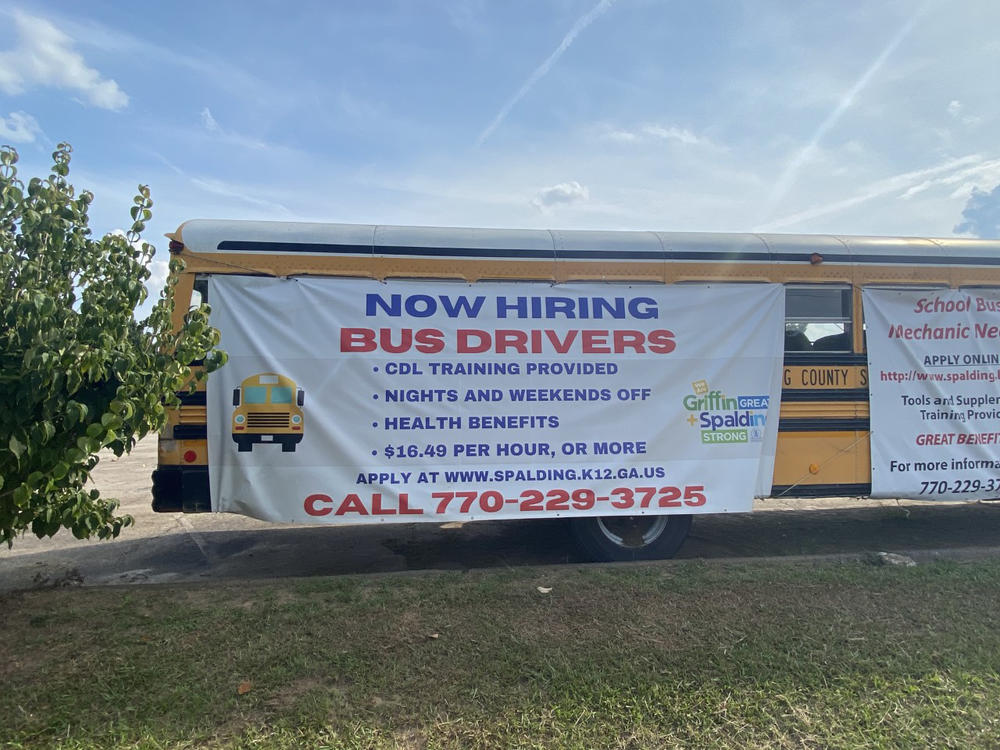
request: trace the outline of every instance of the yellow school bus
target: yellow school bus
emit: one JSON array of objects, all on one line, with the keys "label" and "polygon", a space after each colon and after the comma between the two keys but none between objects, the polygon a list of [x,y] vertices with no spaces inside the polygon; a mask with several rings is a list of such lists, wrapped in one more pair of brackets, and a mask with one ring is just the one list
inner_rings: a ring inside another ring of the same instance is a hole
[{"label": "yellow school bus", "polygon": [[233,393],[232,437],[240,452],[250,452],[257,443],[280,443],[283,452],[293,452],[304,436],[304,393],[291,379],[276,373],[260,373],[244,379],[241,384]]},{"label": "yellow school bus", "polygon": [[[170,252],[186,262],[175,289],[175,322],[178,326],[189,305],[206,298],[208,277],[215,274],[282,276],[309,275],[387,280],[393,278],[480,281],[571,283],[581,281],[653,283],[657,284],[775,282],[786,288],[785,347],[778,439],[771,495],[785,497],[866,496],[871,488],[867,359],[861,287],[946,288],[1000,286],[1000,242],[959,238],[869,237],[798,235],[483,229],[199,220],[184,223],[170,238]],[[156,511],[209,511],[205,393],[183,394],[181,407],[172,413],[160,437],[158,466],[153,478]],[[682,544],[691,516],[638,516],[627,518],[581,518],[572,522],[574,533],[592,555],[608,560],[670,555]],[[272,403],[269,408],[293,417],[293,405]],[[291,432],[275,431],[272,438],[285,445]],[[295,388],[291,381],[279,379],[279,388]]]}]

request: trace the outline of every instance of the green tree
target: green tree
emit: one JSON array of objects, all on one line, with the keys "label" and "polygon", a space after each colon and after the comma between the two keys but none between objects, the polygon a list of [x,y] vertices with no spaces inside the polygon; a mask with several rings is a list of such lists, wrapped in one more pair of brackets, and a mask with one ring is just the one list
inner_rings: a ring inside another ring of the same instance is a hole
[{"label": "green tree", "polygon": [[17,176],[17,152],[8,146],[0,147],[0,457],[0,538],[8,544],[27,529],[42,538],[68,527],[77,538],[117,536],[133,519],[115,514],[119,504],[86,485],[102,449],[109,449],[119,456],[131,450],[137,440],[163,426],[168,408],[177,405],[176,391],[194,385],[188,363],[203,358],[208,372],[221,365],[225,355],[214,349],[220,336],[209,324],[206,304],[187,313],[179,330],[172,325],[172,288],[182,262],[172,259],[170,279],[148,318],[135,320],[135,310],[147,297],[145,286],[155,248],[139,238],[152,214],[149,187],[140,186],[131,209],[131,230],[93,240],[87,221],[92,192],[76,192],[68,181],[71,147],[63,142],[53,154],[52,172],[46,179],[32,178],[25,185]]}]

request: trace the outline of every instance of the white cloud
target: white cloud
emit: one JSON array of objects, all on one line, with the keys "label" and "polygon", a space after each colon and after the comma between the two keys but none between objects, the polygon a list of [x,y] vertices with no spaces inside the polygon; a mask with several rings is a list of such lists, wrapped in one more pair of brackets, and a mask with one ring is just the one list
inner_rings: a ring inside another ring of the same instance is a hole
[{"label": "white cloud", "polygon": [[935,187],[943,186],[952,188],[949,198],[967,198],[983,186],[993,185],[1000,181],[1000,159],[989,159],[978,161],[949,173],[931,178],[914,185],[906,190],[899,198],[908,199]]},{"label": "white cloud", "polygon": [[624,143],[634,143],[640,140],[639,136],[634,132],[623,130],[610,130],[603,136],[608,139]]},{"label": "white cloud", "polygon": [[228,130],[222,127],[212,114],[209,108],[205,107],[200,113],[200,117],[202,125],[206,131],[224,142],[243,148],[255,150],[263,150],[273,148],[270,144],[255,138]]},{"label": "white cloud", "polygon": [[711,140],[706,137],[698,135],[689,129],[671,125],[664,125],[656,123],[646,123],[634,130],[620,129],[609,129],[603,133],[603,138],[623,143],[637,143],[653,141],[669,141],[685,145],[714,146]]},{"label": "white cloud", "polygon": [[13,17],[19,36],[18,44],[14,49],[0,52],[0,90],[9,95],[20,94],[36,86],[48,86],[75,91],[81,94],[86,102],[97,107],[112,110],[120,110],[128,104],[129,99],[114,80],[102,77],[98,71],[88,66],[83,58],[74,48],[73,40],[47,20],[15,11]]},{"label": "white cloud", "polygon": [[999,159],[985,160],[980,163],[947,176],[941,179],[940,183],[945,186],[958,185],[948,197],[955,198],[966,198],[977,189],[987,186],[994,185],[1000,182],[1000,158]]},{"label": "white cloud", "polygon": [[648,125],[643,128],[643,132],[651,136],[662,139],[676,141],[685,144],[691,145],[704,143],[704,141],[689,130],[675,127],[664,127],[657,125]]},{"label": "white cloud", "polygon": [[969,234],[981,238],[1000,238],[1000,184],[988,192],[974,188],[962,213],[964,221],[954,227],[954,232]]},{"label": "white cloud", "polygon": [[152,295],[156,294],[165,286],[169,273],[169,260],[163,259],[153,258],[148,266],[151,273],[150,277],[145,284]]},{"label": "white cloud", "polygon": [[[81,47],[99,50],[103,53],[123,60],[136,59],[166,75],[167,69],[179,69],[193,72],[201,81],[212,85],[231,96],[252,97],[269,105],[274,110],[283,111],[295,105],[301,99],[301,90],[298,86],[276,85],[233,64],[228,56],[203,55],[204,48],[188,37],[171,39],[170,46],[157,44],[148,34],[141,37],[129,33],[121,26],[106,26],[92,19],[69,13],[60,13],[51,2],[47,15]],[[71,9],[71,4],[64,3],[65,9]],[[0,6],[0,15],[5,13]]]},{"label": "white cloud", "polygon": [[589,189],[576,181],[569,181],[542,189],[531,201],[539,210],[545,210],[559,204],[571,204],[589,200]]},{"label": "white cloud", "polygon": [[487,28],[483,19],[485,7],[484,0],[466,0],[457,2],[453,0],[446,0],[440,5],[439,10],[445,13],[451,25],[460,32],[480,34]]},{"label": "white cloud", "polygon": [[266,209],[270,212],[279,211],[287,215],[291,213],[287,207],[278,202],[246,193],[244,189],[218,179],[197,177],[191,177],[190,180],[192,184],[209,193],[227,198],[234,199],[253,206]]},{"label": "white cloud", "polygon": [[[243,218],[241,211],[248,206],[254,210],[245,218],[261,218],[261,208],[266,219],[280,213],[285,218],[298,218],[283,202],[297,197],[297,192],[278,194],[272,190],[273,185],[254,185],[246,183],[237,184],[212,177],[190,174],[157,151],[149,151],[150,155],[181,179],[181,183],[165,180],[159,184],[168,192],[167,199],[162,201],[163,205],[171,204],[174,216],[172,225],[168,220],[168,226],[172,230],[179,221],[189,219],[194,216],[225,215],[234,218]],[[205,194],[224,199],[220,201],[206,200]],[[191,191],[191,185],[198,189]]]},{"label": "white cloud", "polygon": [[29,143],[34,142],[37,136],[43,134],[36,119],[23,111],[12,112],[8,118],[0,117],[0,138],[5,139],[13,143]]},{"label": "white cloud", "polygon": [[221,132],[221,129],[208,107],[204,107],[200,114],[203,126],[210,132]]},{"label": "white cloud", "polygon": [[947,107],[947,112],[951,117],[965,125],[976,125],[983,121],[981,117],[965,114],[963,104],[958,100],[951,100]]}]

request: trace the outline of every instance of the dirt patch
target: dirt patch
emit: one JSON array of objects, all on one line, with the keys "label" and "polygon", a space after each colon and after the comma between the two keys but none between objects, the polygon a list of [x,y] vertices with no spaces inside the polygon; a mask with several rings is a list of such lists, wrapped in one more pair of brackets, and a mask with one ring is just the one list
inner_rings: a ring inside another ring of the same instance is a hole
[{"label": "dirt patch", "polygon": [[392,734],[395,746],[404,750],[424,750],[427,746],[427,740],[419,730],[413,729],[407,729],[403,730],[398,730]]},{"label": "dirt patch", "polygon": [[294,709],[304,697],[311,693],[320,692],[326,695],[333,693],[341,696],[346,695],[347,685],[335,683],[331,684],[324,680],[316,677],[303,677],[298,678],[271,691],[264,704],[269,710],[275,713],[284,713]]}]

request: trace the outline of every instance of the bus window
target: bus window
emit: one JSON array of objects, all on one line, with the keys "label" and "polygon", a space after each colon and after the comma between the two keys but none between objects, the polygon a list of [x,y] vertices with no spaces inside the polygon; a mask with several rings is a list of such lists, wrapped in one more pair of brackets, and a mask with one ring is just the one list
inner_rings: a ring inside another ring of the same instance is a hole
[{"label": "bus window", "polygon": [[292,404],[292,388],[281,386],[272,386],[271,391],[271,404]]},{"label": "bus window", "polygon": [[243,401],[247,404],[267,404],[267,386],[248,386],[243,389]]},{"label": "bus window", "polygon": [[208,279],[199,275],[194,282],[192,292],[190,303],[190,309],[198,308],[203,303],[208,301]]},{"label": "bus window", "polygon": [[812,351],[835,352],[852,350],[851,329],[852,289],[846,286],[816,285],[812,286],[786,286],[785,352],[805,352]]}]

